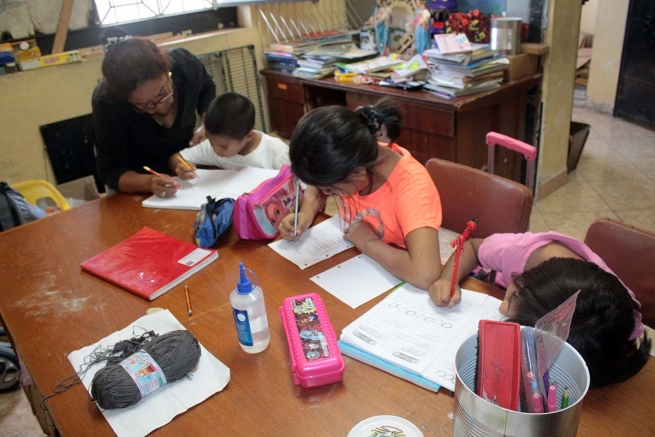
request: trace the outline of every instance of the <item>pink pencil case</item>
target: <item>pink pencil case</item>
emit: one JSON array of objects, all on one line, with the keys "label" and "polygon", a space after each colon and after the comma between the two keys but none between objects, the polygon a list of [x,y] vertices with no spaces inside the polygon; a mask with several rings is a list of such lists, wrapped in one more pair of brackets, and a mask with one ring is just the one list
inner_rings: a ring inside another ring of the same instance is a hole
[{"label": "pink pencil case", "polygon": [[290,351],[291,367],[295,384],[306,388],[320,386],[341,381],[346,366],[337,344],[337,339],[321,298],[315,292],[286,298],[279,310],[283,322]]}]

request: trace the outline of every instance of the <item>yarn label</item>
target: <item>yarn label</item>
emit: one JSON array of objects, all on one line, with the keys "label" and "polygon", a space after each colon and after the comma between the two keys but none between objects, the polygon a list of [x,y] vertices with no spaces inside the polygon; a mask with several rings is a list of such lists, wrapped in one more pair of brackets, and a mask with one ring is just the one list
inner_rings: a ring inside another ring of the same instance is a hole
[{"label": "yarn label", "polygon": [[147,352],[140,350],[119,363],[123,367],[133,380],[138,388],[142,397],[144,397],[167,383],[166,378],[161,368],[151,356]]},{"label": "yarn label", "polygon": [[245,346],[253,346],[253,342],[247,310],[238,310],[233,308],[233,314],[237,332],[239,342]]}]

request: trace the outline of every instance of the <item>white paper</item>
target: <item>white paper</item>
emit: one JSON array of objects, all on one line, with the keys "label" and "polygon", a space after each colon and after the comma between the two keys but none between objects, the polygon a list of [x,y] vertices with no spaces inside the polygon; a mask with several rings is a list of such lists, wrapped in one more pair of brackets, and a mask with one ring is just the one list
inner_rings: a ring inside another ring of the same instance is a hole
[{"label": "white paper", "polygon": [[186,181],[177,179],[180,187],[174,196],[164,198],[154,195],[145,200],[142,204],[143,207],[149,208],[195,210],[199,210],[202,204],[206,203],[208,195],[217,199],[226,198],[237,198],[244,193],[252,191],[263,182],[278,175],[279,170],[250,167],[245,167],[239,170],[205,170],[201,169],[195,170],[199,177]]},{"label": "white paper", "polygon": [[[134,405],[123,409],[107,410],[102,412],[108,422],[118,437],[142,437],[170,422],[173,418],[218,392],[226,386],[230,378],[230,369],[201,346],[201,356],[196,370],[187,377],[165,386],[147,396]],[[114,333],[94,344],[70,353],[68,357],[76,372],[85,359],[97,346],[108,347],[122,340],[131,338],[144,332],[143,330],[153,330],[159,334],[177,330],[185,329],[167,309],[140,318],[122,330]],[[105,366],[105,362],[96,364],[89,369],[82,381],[88,392],[95,373]]]},{"label": "white paper", "polygon": [[312,281],[354,309],[403,282],[388,272],[379,264],[368,256],[361,254],[311,278]]},{"label": "white paper", "polygon": [[290,242],[285,240],[279,240],[269,244],[274,251],[295,264],[302,270],[329,258],[354,246],[343,238],[343,227],[345,226],[339,216],[335,215],[329,219],[322,222],[310,228],[304,232],[300,239],[294,242]]},{"label": "white paper", "polygon": [[438,307],[431,301],[426,291],[404,284],[362,316],[342,330],[341,340],[351,345],[411,372],[418,374],[450,390],[454,390],[454,361],[457,350],[463,341],[472,333],[477,331],[478,322],[483,319],[501,320],[503,316],[498,311],[501,301],[488,295],[462,289],[462,302],[452,308]]}]

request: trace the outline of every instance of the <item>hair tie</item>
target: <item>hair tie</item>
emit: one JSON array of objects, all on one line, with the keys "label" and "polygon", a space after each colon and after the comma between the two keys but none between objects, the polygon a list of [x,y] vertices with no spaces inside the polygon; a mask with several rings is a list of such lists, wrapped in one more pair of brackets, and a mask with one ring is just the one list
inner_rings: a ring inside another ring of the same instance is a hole
[{"label": "hair tie", "polygon": [[380,119],[379,115],[374,111],[370,105],[364,106],[357,106],[356,110],[364,119],[368,127],[370,132],[375,135],[379,132],[381,128]]},{"label": "hair tie", "polygon": [[107,37],[107,41],[106,44],[104,44],[103,48],[105,53],[107,52],[116,45],[132,38],[132,36],[128,35],[124,35],[126,36]]}]

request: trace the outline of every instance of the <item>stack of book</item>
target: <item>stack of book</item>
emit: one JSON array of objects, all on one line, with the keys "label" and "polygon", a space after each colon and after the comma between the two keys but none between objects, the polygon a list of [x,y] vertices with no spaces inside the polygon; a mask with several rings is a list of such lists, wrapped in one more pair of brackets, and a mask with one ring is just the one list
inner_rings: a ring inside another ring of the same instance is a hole
[{"label": "stack of book", "polygon": [[335,68],[334,63],[336,59],[330,56],[313,55],[305,54],[297,61],[298,67],[293,70],[292,74],[297,77],[315,79],[320,79],[329,76],[334,72]]},{"label": "stack of book", "polygon": [[501,56],[487,44],[470,44],[470,46],[457,53],[446,52],[437,48],[426,50],[422,55],[427,58],[429,69],[428,82],[424,87],[443,97],[450,98],[498,88],[503,80],[503,72],[509,64],[507,58]]}]

